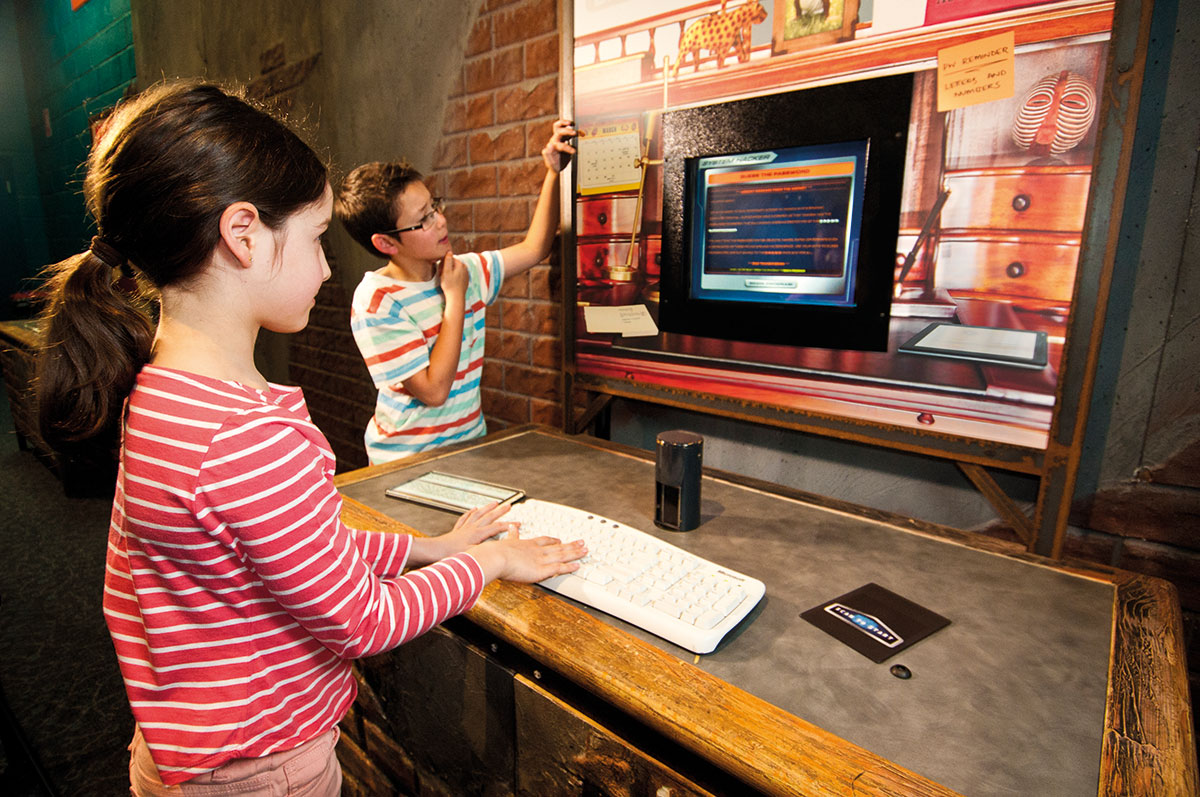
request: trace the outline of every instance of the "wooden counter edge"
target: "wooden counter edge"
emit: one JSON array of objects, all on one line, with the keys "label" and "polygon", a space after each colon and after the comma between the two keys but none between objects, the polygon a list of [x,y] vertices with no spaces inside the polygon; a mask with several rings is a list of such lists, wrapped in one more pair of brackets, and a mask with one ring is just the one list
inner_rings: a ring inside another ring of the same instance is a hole
[{"label": "wooden counter edge", "polygon": [[[533,585],[496,582],[486,588],[467,619],[653,729],[757,789],[771,795],[842,795],[855,794],[945,796],[957,793],[863,749],[786,712],[580,610]],[[352,499],[344,498],[343,521],[355,528],[420,533]]]},{"label": "wooden counter edge", "polygon": [[1100,771],[1100,794],[1141,795],[1195,795],[1200,793],[1197,771],[1197,756],[1183,640],[1182,615],[1174,586],[1163,580],[1122,571],[1114,572],[1113,634]]}]

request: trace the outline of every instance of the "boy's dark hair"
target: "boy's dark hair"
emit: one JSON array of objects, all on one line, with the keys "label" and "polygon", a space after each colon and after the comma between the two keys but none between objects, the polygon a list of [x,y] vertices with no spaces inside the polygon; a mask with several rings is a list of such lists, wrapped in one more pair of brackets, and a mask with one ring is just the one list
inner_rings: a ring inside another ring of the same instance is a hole
[{"label": "boy's dark hair", "polygon": [[342,222],[350,236],[375,257],[386,258],[371,242],[372,235],[396,228],[397,199],[411,183],[422,181],[422,175],[405,161],[394,162],[370,162],[357,167],[346,176],[339,187],[335,201],[335,213]]},{"label": "boy's dark hair", "polygon": [[154,333],[155,289],[185,282],[200,273],[218,244],[220,214],[236,200],[253,203],[267,227],[278,231],[290,215],[322,198],[328,181],[326,165],[290,128],[267,112],[214,85],[187,81],[161,83],[120,104],[88,158],[83,194],[99,233],[88,250],[45,269],[48,299],[43,315],[43,344],[38,359],[36,384],[40,431],[47,442],[60,451],[97,453],[117,448],[121,408],[141,368],[149,361]]}]

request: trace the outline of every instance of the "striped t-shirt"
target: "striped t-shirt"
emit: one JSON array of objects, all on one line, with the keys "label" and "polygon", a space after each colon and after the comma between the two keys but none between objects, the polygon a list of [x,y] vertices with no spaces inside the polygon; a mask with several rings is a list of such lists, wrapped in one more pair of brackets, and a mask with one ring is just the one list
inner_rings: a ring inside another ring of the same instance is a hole
[{"label": "striped t-shirt", "polygon": [[485,307],[497,298],[504,278],[500,252],[490,251],[455,256],[468,267],[469,283],[466,291],[463,336],[457,368],[448,397],[441,406],[428,406],[406,391],[402,383],[429,366],[429,355],[440,329],[446,303],[437,276],[427,282],[401,282],[369,270],[355,290],[351,307],[351,328],[378,392],[375,412],[363,436],[370,463],[379,464],[433,448],[485,435],[486,428],[481,408],[480,384],[484,354]]},{"label": "striped t-shirt", "polygon": [[103,609],[132,709],[164,783],[174,785],[236,757],[255,757],[290,749],[334,727],[356,697],[350,659],[388,650],[473,605],[483,586],[483,573],[475,559],[464,553],[401,576],[412,545],[408,535],[355,530],[340,523],[341,499],[331,480],[335,461],[325,439],[311,422],[300,389],[275,386],[265,393],[234,383],[165,368],[145,366],[130,396],[109,537]]}]

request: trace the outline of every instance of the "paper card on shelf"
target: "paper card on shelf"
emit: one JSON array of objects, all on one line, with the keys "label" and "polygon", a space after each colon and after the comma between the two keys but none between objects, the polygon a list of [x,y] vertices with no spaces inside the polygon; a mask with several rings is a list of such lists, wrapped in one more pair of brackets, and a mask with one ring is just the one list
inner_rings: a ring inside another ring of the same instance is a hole
[{"label": "paper card on shelf", "polygon": [[1000,34],[939,50],[937,54],[938,112],[944,112],[963,107],[1011,97],[1014,93],[1015,36],[1012,30]]},{"label": "paper card on shelf", "polygon": [[927,0],[889,0],[876,3],[870,25],[855,30],[855,38],[883,34],[913,28],[920,27],[925,23]]},{"label": "paper card on shelf", "polygon": [[654,336],[659,334],[659,330],[645,305],[611,306],[584,306],[585,324],[589,333],[593,334],[616,333],[628,337]]}]

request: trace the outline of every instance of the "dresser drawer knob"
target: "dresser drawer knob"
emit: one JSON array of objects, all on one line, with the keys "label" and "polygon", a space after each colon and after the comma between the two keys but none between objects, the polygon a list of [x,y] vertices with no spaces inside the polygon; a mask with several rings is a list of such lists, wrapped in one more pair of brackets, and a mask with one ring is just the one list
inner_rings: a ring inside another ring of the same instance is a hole
[{"label": "dresser drawer knob", "polygon": [[1025,265],[1019,261],[1015,261],[1008,264],[1005,269],[1005,273],[1009,278],[1016,279],[1025,275],[1026,271]]},{"label": "dresser drawer knob", "polygon": [[1014,210],[1018,212],[1023,212],[1029,209],[1032,203],[1031,197],[1027,194],[1022,193],[1015,196],[1011,203]]},{"label": "dresser drawer knob", "polygon": [[603,226],[607,225],[608,217],[606,212],[602,211],[598,213],[597,220],[599,225]]},{"label": "dresser drawer knob", "polygon": [[918,413],[917,420],[919,424],[926,425],[933,425],[935,422],[935,418],[933,414],[926,412]]}]

